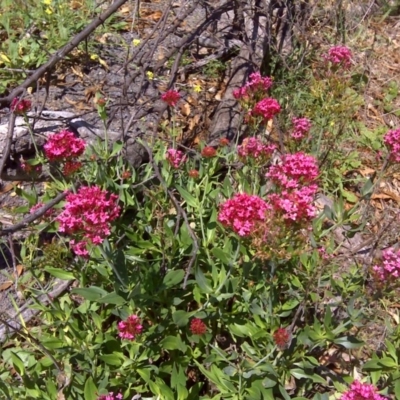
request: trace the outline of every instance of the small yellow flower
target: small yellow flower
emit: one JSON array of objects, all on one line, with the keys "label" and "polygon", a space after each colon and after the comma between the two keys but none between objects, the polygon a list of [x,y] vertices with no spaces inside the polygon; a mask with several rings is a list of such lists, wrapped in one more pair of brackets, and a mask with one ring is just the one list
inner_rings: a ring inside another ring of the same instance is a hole
[{"label": "small yellow flower", "polygon": [[54,12],[49,8],[46,8],[45,12],[49,15],[50,15]]},{"label": "small yellow flower", "polygon": [[146,75],[149,80],[153,80],[154,76],[154,73],[150,71],[148,71],[147,70]]},{"label": "small yellow flower", "polygon": [[139,39],[133,39],[132,43],[134,47],[135,45],[135,47],[138,46],[141,42],[141,40]]},{"label": "small yellow flower", "polygon": [[197,84],[193,86],[194,90],[196,93],[200,93],[202,91],[202,87],[198,84]]},{"label": "small yellow flower", "polygon": [[52,2],[52,0],[43,0],[43,4],[48,5],[50,5]]},{"label": "small yellow flower", "polygon": [[330,126],[334,126],[335,125],[334,121],[331,121],[330,124]]},{"label": "small yellow flower", "polygon": [[95,61],[96,60],[99,58],[98,55],[94,54],[91,54],[90,57],[90,59]]}]

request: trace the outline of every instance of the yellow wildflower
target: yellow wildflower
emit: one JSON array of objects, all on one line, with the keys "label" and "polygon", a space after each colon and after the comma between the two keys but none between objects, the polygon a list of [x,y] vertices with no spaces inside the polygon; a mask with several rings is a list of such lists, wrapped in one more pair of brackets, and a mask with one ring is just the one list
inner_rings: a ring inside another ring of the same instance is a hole
[{"label": "yellow wildflower", "polygon": [[154,76],[154,73],[150,71],[148,71],[147,70],[146,75],[149,80],[153,80]]},{"label": "yellow wildflower", "polygon": [[135,45],[135,47],[138,46],[141,42],[141,40],[139,39],[133,39],[132,43],[134,47]]},{"label": "yellow wildflower", "polygon": [[52,2],[52,0],[43,0],[43,4],[46,5],[50,5]]},{"label": "yellow wildflower", "polygon": [[49,15],[50,15],[54,12],[49,8],[46,8],[45,12]]},{"label": "yellow wildflower", "polygon": [[194,90],[196,93],[200,93],[202,91],[202,87],[198,84],[197,84],[193,86]]}]

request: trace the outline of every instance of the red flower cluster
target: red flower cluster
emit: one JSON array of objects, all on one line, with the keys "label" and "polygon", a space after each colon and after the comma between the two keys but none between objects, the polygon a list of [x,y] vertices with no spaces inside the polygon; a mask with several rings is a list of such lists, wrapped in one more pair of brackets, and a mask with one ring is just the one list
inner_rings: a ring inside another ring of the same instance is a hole
[{"label": "red flower cluster", "polygon": [[13,113],[17,115],[22,115],[27,113],[31,108],[31,101],[24,99],[20,99],[17,97],[13,99],[11,103],[10,108]]},{"label": "red flower cluster", "polygon": [[118,322],[119,337],[132,341],[135,340],[136,335],[140,334],[142,332],[143,328],[140,321],[139,317],[136,315],[131,315],[124,321]]},{"label": "red flower cluster", "polygon": [[390,158],[396,162],[400,162],[400,128],[398,129],[389,131],[385,134],[384,139],[385,144],[390,148]]},{"label": "red flower cluster", "polygon": [[282,328],[278,328],[273,335],[273,338],[275,343],[280,349],[284,349],[289,344],[290,340],[290,334],[286,329]]},{"label": "red flower cluster", "polygon": [[293,118],[292,122],[294,126],[294,129],[292,133],[291,132],[291,137],[295,139],[302,139],[308,133],[311,128],[311,121],[307,118]]},{"label": "red flower cluster", "polygon": [[171,90],[173,89],[169,90],[163,94],[162,93],[161,99],[170,106],[172,107],[176,107],[175,106],[179,100],[180,100],[181,96],[176,90]]},{"label": "red flower cluster", "polygon": [[207,158],[211,158],[215,156],[217,152],[215,148],[210,146],[207,146],[203,148],[201,152],[202,157]]},{"label": "red flower cluster", "polygon": [[263,123],[267,123],[271,119],[280,112],[281,108],[279,104],[276,99],[270,98],[264,98],[255,105],[253,109],[249,111],[249,117],[260,117],[263,119]]},{"label": "red flower cluster", "polygon": [[166,159],[168,160],[170,164],[173,168],[178,169],[181,165],[183,163],[186,161],[186,156],[182,151],[174,149],[173,150],[172,148],[167,150],[166,155]]},{"label": "red flower cluster", "polygon": [[48,140],[44,147],[45,154],[49,161],[65,161],[74,159],[78,157],[84,153],[86,144],[84,140],[75,137],[73,133],[67,130],[64,130],[56,134],[51,135]]},{"label": "red flower cluster", "polygon": [[206,333],[207,328],[205,324],[201,319],[195,318],[191,321],[190,327],[191,333],[194,334],[198,335],[202,335]]},{"label": "red flower cluster", "polygon": [[238,148],[238,156],[244,160],[248,158],[259,159],[265,160],[269,158],[273,153],[277,146],[273,144],[265,145],[260,139],[253,137],[245,138],[242,143]]},{"label": "red flower cluster", "polygon": [[190,170],[188,173],[189,177],[193,178],[194,179],[198,179],[199,177],[199,171],[194,169]]},{"label": "red flower cluster", "polygon": [[76,194],[72,193],[68,194],[66,198],[67,202],[63,212],[56,218],[60,223],[59,231],[69,234],[78,235],[82,235],[84,240],[79,241],[71,240],[70,242],[75,253],[82,256],[88,256],[88,252],[86,248],[87,239],[94,244],[100,244],[110,233],[110,223],[120,215],[120,208],[118,205],[118,196],[114,194],[109,195],[107,191],[103,190],[97,186],[90,187],[82,186]]},{"label": "red flower cluster", "polygon": [[224,225],[229,227],[240,236],[247,236],[251,234],[256,224],[261,221],[264,221],[266,216],[266,211],[271,208],[266,202],[256,195],[249,195],[245,193],[241,194],[237,194],[231,199],[221,204],[218,217],[218,221]]},{"label": "red flower cluster", "polygon": [[386,397],[380,396],[377,392],[377,388],[370,384],[364,383],[358,382],[360,381],[355,380],[351,385],[349,390],[341,396],[340,400],[386,400]]},{"label": "red flower cluster", "polygon": [[267,77],[262,77],[258,71],[254,73],[250,74],[248,82],[244,86],[233,91],[233,96],[238,100],[247,99],[251,97],[258,98],[260,95],[262,98],[266,91],[272,86],[272,82],[271,78]]},{"label": "red flower cluster", "polygon": [[330,62],[334,65],[340,65],[344,67],[346,69],[350,68],[351,64],[352,53],[350,49],[348,47],[338,45],[340,46],[334,46],[329,49],[328,53],[329,54],[324,56],[325,59]]}]

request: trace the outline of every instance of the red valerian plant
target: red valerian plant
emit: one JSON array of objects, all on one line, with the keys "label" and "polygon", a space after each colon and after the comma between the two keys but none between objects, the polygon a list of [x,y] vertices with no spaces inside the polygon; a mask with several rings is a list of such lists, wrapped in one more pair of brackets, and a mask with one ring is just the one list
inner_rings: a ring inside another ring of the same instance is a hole
[{"label": "red valerian plant", "polygon": [[74,133],[67,130],[64,130],[60,132],[50,136],[47,142],[44,146],[44,151],[47,158],[51,161],[65,161],[74,159],[78,157],[84,153],[86,145],[85,141],[79,138],[75,137]]},{"label": "red valerian plant", "polygon": [[302,139],[306,136],[311,128],[311,121],[307,118],[293,118],[292,122],[294,126],[294,129],[291,135],[292,138],[297,140]]},{"label": "red valerian plant", "polygon": [[377,389],[373,384],[362,383],[357,380],[355,380],[351,385],[349,390],[343,394],[340,398],[340,400],[386,400],[386,398],[382,396],[377,393]]},{"label": "red valerian plant", "polygon": [[210,146],[207,146],[203,148],[201,152],[202,157],[207,158],[211,158],[215,156],[217,152],[215,148]]},{"label": "red valerian plant", "polygon": [[106,395],[101,395],[96,399],[99,400],[121,400],[123,399],[123,395],[120,393],[115,395],[113,394],[115,393],[111,392]]},{"label": "red valerian plant", "polygon": [[88,252],[86,248],[87,239],[94,244],[100,244],[111,232],[111,222],[119,216],[120,212],[120,208],[118,205],[118,195],[111,194],[97,186],[88,187],[83,185],[76,193],[69,193],[66,198],[66,204],[63,211],[56,219],[60,224],[59,230],[68,234],[74,235],[83,236],[84,240],[75,241],[75,239],[70,241],[72,248],[77,255],[88,256]]},{"label": "red valerian plant", "polygon": [[260,96],[264,96],[265,94],[272,85],[272,79],[268,77],[262,77],[258,71],[254,73],[250,74],[248,82],[244,86],[234,90],[233,93],[234,98],[238,100],[246,100],[252,97],[256,98]]},{"label": "red valerian plant", "polygon": [[17,97],[13,99],[11,103],[10,108],[13,113],[17,115],[22,115],[27,113],[31,108],[31,101],[25,99],[21,99]]},{"label": "red valerian plant", "polygon": [[339,46],[334,46],[329,49],[328,54],[323,56],[326,60],[337,66],[339,65],[344,66],[342,67],[346,69],[350,68],[351,64],[352,53],[350,49],[348,47],[337,45]]},{"label": "red valerian plant", "polygon": [[182,151],[174,149],[170,148],[172,149],[168,149],[165,156],[168,161],[173,168],[178,169],[186,160],[186,156]]},{"label": "red valerian plant", "polygon": [[191,321],[190,328],[190,330],[192,334],[201,335],[205,334],[207,329],[207,328],[205,324],[201,319],[195,318]]},{"label": "red valerian plant", "polygon": [[264,98],[255,105],[253,109],[250,110],[248,115],[251,119],[251,117],[261,117],[264,123],[266,123],[282,110],[277,100],[272,98]]},{"label": "red valerian plant", "polygon": [[386,133],[384,137],[384,142],[390,149],[390,156],[392,160],[396,162],[400,162],[400,128],[395,130],[391,130]]},{"label": "red valerian plant", "polygon": [[373,270],[376,275],[382,282],[386,282],[391,280],[394,278],[396,279],[400,277],[400,250],[396,252],[391,248],[382,251],[382,256],[383,260],[381,265],[374,265]]},{"label": "red valerian plant", "polygon": [[218,221],[230,228],[240,236],[247,236],[251,234],[256,224],[265,220],[266,212],[270,207],[264,200],[257,196],[244,193],[240,194],[237,194],[232,198],[221,204],[218,216]]},{"label": "red valerian plant", "polygon": [[173,107],[175,107],[178,101],[180,100],[181,96],[176,90],[170,89],[172,90],[169,90],[163,94],[162,93],[161,99],[170,106]]},{"label": "red valerian plant", "polygon": [[194,179],[198,179],[199,177],[199,171],[194,169],[190,170],[188,173],[189,177],[193,178]]},{"label": "red valerian plant", "polygon": [[238,148],[238,154],[241,159],[245,160],[248,158],[258,159],[262,159],[269,158],[277,148],[276,145],[272,144],[267,145],[263,143],[260,139],[254,137],[250,137],[244,139],[242,143]]},{"label": "red valerian plant", "polygon": [[131,341],[135,340],[136,335],[142,333],[143,327],[139,318],[137,315],[131,315],[124,321],[120,321],[118,324],[119,337],[123,339],[131,340]]}]

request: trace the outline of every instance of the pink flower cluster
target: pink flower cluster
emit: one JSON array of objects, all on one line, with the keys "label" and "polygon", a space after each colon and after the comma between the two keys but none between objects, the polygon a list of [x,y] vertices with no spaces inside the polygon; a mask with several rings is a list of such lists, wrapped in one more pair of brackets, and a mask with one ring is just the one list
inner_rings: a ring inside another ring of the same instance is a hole
[{"label": "pink flower cluster", "polygon": [[270,98],[265,98],[258,102],[257,102],[255,106],[249,112],[249,117],[261,117],[264,123],[266,123],[276,115],[280,112],[281,108],[279,104],[276,99]]},{"label": "pink flower cluster", "polygon": [[65,161],[74,159],[78,157],[84,153],[86,144],[84,140],[75,137],[74,133],[67,130],[64,130],[56,134],[51,135],[48,140],[44,147],[45,154],[49,161]]},{"label": "pink flower cluster", "polygon": [[264,200],[257,196],[244,193],[240,194],[236,194],[233,198],[228,200],[221,204],[218,217],[219,222],[235,231],[238,235],[243,237],[251,234],[257,222],[264,221],[266,216],[266,211],[271,208]]},{"label": "pink flower cluster", "polygon": [[131,315],[124,321],[120,321],[118,324],[119,337],[123,339],[131,340],[131,341],[135,340],[136,335],[140,334],[142,332],[143,328],[140,321],[139,317],[136,315]]},{"label": "pink flower cluster", "polygon": [[319,170],[316,159],[312,156],[300,152],[292,154],[287,154],[282,157],[282,163],[277,165],[272,165],[266,175],[269,178],[275,183],[280,186],[287,189],[294,189],[300,187],[298,186],[314,183],[319,174]]},{"label": "pink flower cluster", "polygon": [[391,158],[396,162],[400,162],[400,127],[399,129],[393,130],[388,131],[384,137],[384,140],[385,144],[389,146],[391,154]]},{"label": "pink flower cluster", "polygon": [[24,99],[20,99],[17,97],[13,99],[11,103],[10,108],[13,113],[17,115],[22,115],[27,113],[31,108],[31,101]]},{"label": "pink flower cluster", "polygon": [[86,248],[87,240],[94,244],[100,244],[110,233],[110,223],[120,215],[120,208],[118,205],[118,195],[111,194],[97,186],[88,187],[82,185],[76,194],[72,193],[68,194],[66,198],[67,202],[63,211],[56,219],[60,224],[59,230],[68,234],[78,235],[82,235],[84,239],[79,241],[71,240],[72,248],[76,254],[85,257],[89,255]]},{"label": "pink flower cluster", "polygon": [[[30,208],[30,214],[33,214],[43,207],[44,205],[44,204],[40,202]],[[52,207],[45,212],[44,217],[51,218],[54,212],[54,210]]]},{"label": "pink flower cluster", "polygon": [[307,118],[293,118],[292,122],[294,126],[294,129],[292,133],[291,132],[291,137],[295,139],[302,139],[308,133],[311,128],[311,121]]},{"label": "pink flower cluster", "polygon": [[121,393],[114,395],[113,391],[112,393],[111,391],[108,395],[101,395],[96,399],[99,400],[121,400],[123,399],[123,395]]},{"label": "pink flower cluster", "polygon": [[162,93],[161,99],[170,106],[173,107],[175,107],[178,101],[180,100],[181,96],[176,90],[171,90],[173,89],[169,90],[163,94]]},{"label": "pink flower cluster", "polygon": [[315,183],[319,173],[317,161],[314,157],[298,152],[299,153],[285,155],[282,159],[282,163],[278,165],[272,165],[266,176],[272,180],[280,190],[279,194],[271,194],[268,198],[274,210],[283,216],[284,220],[290,220],[296,222],[308,221],[316,216],[316,209],[313,203],[314,196],[318,189],[318,187]]},{"label": "pink flower cluster", "polygon": [[258,71],[254,73],[250,74],[248,82],[242,87],[234,90],[233,93],[234,98],[238,100],[247,99],[253,97],[257,98],[257,96],[263,96],[266,91],[272,86],[272,82],[271,78],[267,77],[262,77]]},{"label": "pink flower cluster", "polygon": [[172,148],[167,150],[166,154],[166,158],[170,164],[173,168],[178,169],[186,160],[186,156],[182,151],[174,149],[173,150]]},{"label": "pink flower cluster", "polygon": [[249,158],[258,159],[262,159],[269,158],[277,147],[273,144],[266,145],[259,139],[255,137],[251,137],[249,138],[245,138],[242,143],[238,148],[238,154],[240,158],[245,159]]},{"label": "pink flower cluster", "polygon": [[386,398],[382,396],[377,393],[377,388],[371,384],[364,383],[358,382],[360,381],[355,380],[351,385],[349,390],[341,396],[340,400],[386,400]]},{"label": "pink flower cluster", "polygon": [[330,62],[334,65],[341,65],[346,69],[350,68],[351,64],[352,53],[350,49],[348,47],[338,45],[340,46],[334,46],[329,49],[328,54],[324,56],[325,59]]},{"label": "pink flower cluster", "polygon": [[396,252],[390,248],[383,251],[382,255],[383,259],[382,265],[374,265],[373,270],[380,279],[384,282],[389,280],[392,278],[400,278],[400,250]]}]

